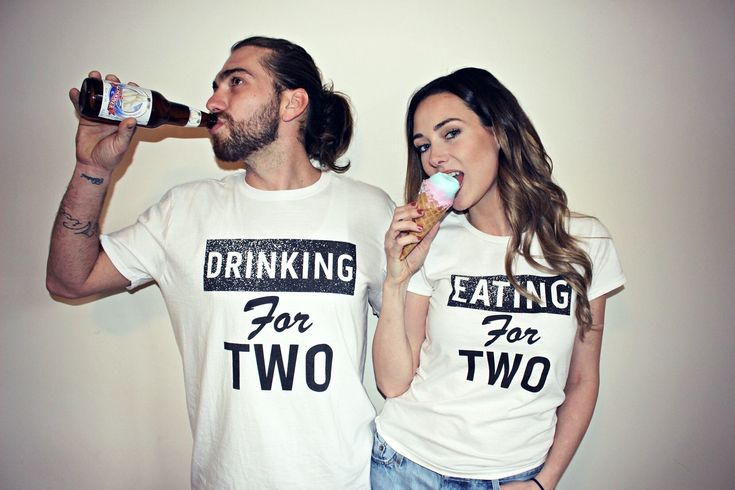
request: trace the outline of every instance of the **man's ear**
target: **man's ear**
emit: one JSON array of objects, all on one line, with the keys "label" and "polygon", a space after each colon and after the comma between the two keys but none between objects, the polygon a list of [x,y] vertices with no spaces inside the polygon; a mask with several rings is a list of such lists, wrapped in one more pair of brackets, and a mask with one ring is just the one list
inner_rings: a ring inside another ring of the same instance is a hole
[{"label": "man's ear", "polygon": [[283,91],[283,108],[281,116],[284,122],[289,122],[305,114],[309,103],[309,97],[306,91],[301,88],[290,90]]}]

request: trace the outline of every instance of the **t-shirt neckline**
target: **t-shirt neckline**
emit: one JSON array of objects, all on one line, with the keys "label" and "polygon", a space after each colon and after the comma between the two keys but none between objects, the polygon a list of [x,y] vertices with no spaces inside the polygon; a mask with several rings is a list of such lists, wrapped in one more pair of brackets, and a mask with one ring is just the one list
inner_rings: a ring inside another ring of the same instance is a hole
[{"label": "t-shirt neckline", "polygon": [[478,229],[471,224],[468,219],[466,213],[453,213],[460,224],[471,233],[475,236],[485,241],[502,244],[507,244],[511,237],[507,236],[492,235],[484,232]]},{"label": "t-shirt neckline", "polygon": [[256,200],[269,201],[297,200],[306,198],[318,193],[325,189],[329,184],[333,177],[331,173],[322,171],[318,180],[314,183],[308,186],[302,188],[285,190],[275,190],[277,191],[257,189],[251,186],[245,181],[245,171],[239,175],[240,184],[239,186],[242,192],[248,197]]}]

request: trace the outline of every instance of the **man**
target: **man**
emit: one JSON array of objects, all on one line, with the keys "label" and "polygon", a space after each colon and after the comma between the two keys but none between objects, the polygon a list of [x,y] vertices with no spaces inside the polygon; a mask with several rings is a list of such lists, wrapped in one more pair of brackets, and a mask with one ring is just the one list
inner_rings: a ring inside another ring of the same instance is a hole
[{"label": "man", "polygon": [[[80,297],[156,281],[166,302],[183,360],[188,410],[193,433],[192,482],[193,488],[369,488],[372,406],[361,384],[365,353],[367,304],[378,309],[384,265],[383,236],[392,216],[392,203],[383,191],[336,174],[347,169],[336,162],[348,147],[352,132],[352,118],[347,99],[325,87],[311,57],[302,48],[284,40],[257,37],[238,42],[215,79],[207,108],[218,116],[218,122],[210,131],[216,156],[225,161],[243,161],[246,170],[219,180],[202,181],[175,187],[128,228],[97,238],[97,225],[110,176],[125,154],[135,129],[135,120],[126,119],[117,127],[81,119],[77,134],[77,164],[54,226],[47,272],[48,291],[63,297]],[[69,95],[76,106],[79,93],[73,88]]]}]

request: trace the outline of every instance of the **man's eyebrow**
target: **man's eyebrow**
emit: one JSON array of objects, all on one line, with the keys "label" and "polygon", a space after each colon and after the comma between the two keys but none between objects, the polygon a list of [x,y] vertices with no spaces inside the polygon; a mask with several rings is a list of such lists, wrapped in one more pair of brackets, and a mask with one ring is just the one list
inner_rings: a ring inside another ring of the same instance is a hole
[{"label": "man's eyebrow", "polygon": [[[433,131],[437,131],[447,124],[454,121],[463,121],[459,118],[455,117],[450,117],[438,123],[433,127]],[[423,134],[419,133],[415,133],[413,136],[412,140],[415,140],[420,138],[424,136]]]},{"label": "man's eyebrow", "polygon": [[242,67],[235,67],[228,69],[224,70],[218,74],[212,84],[213,88],[216,88],[220,82],[228,78],[232,75],[238,73],[243,73],[252,77],[251,72],[246,69]]}]

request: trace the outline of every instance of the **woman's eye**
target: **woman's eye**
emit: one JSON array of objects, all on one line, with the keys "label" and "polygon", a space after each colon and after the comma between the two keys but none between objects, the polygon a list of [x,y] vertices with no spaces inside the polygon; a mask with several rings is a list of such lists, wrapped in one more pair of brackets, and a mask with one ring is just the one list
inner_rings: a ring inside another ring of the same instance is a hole
[{"label": "woman's eye", "polygon": [[455,129],[448,131],[445,136],[446,139],[452,139],[456,137],[461,131],[458,129]]},{"label": "woman's eye", "polygon": [[429,144],[423,144],[421,145],[415,146],[415,150],[417,154],[421,154],[424,153],[428,150],[429,146]]}]

